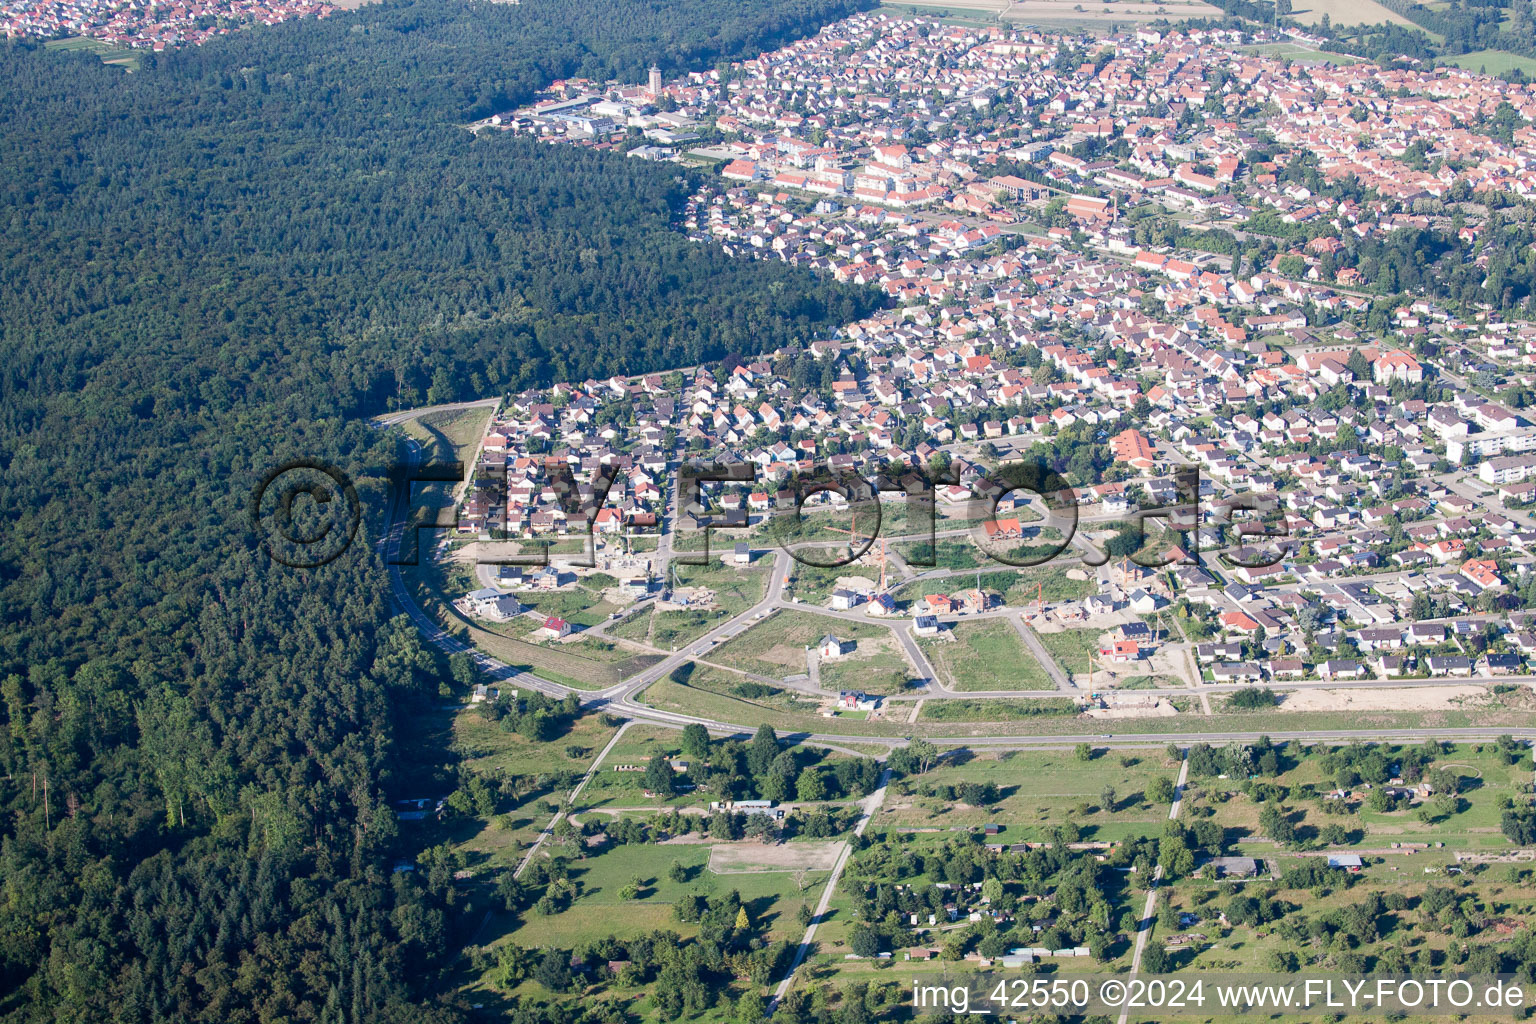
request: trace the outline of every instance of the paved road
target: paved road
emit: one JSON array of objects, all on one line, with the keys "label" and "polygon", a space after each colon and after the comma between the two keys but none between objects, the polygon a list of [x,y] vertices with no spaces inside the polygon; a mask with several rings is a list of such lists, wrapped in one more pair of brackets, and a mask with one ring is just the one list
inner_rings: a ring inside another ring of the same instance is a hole
[{"label": "paved road", "polygon": [[960,695],[948,688],[938,675],[932,664],[916,641],[908,623],[892,626],[892,631],[900,643],[921,678],[928,681],[928,695],[949,697]]},{"label": "paved road", "polygon": [[[640,692],[695,656],[706,653],[721,639],[782,608],[811,609],[782,599],[790,554],[778,551],[765,597],[745,612],[714,627],[697,640],[648,669],[602,691],[578,691],[506,665],[476,650],[476,660],[488,678],[561,697],[574,691],[583,704],[628,717],[676,727],[698,722],[718,735],[733,735],[754,729],[757,723],[716,722],[705,717],[653,709],[635,699]],[[1083,742],[1114,746],[1150,746],[1167,743],[1250,741],[1267,734],[1273,738],[1347,742],[1360,739],[1407,740],[1426,738],[1457,739],[1491,739],[1501,733],[1536,739],[1536,729],[1503,728],[1286,731],[1274,728],[1254,731],[1126,734],[1094,733],[1047,736],[1017,735],[933,737],[934,742],[969,746],[1058,747]],[[390,565],[390,584],[393,601],[409,616],[428,641],[449,654],[474,649],[445,632],[416,605],[404,583],[400,566]],[[808,743],[904,744],[907,738],[814,732],[801,737]],[[931,667],[901,622],[889,623],[918,668],[933,678]],[[1055,696],[1055,692],[956,693],[935,682],[927,698],[995,696]],[[407,504],[397,496],[395,523],[383,545],[397,551],[403,535]],[[1380,685],[1380,680],[1352,682],[1300,682],[1275,685],[1275,689],[1334,688]],[[816,613],[874,623],[880,620],[855,613],[839,613],[817,608]],[[1393,686],[1445,685],[1445,680],[1391,681]],[[1241,683],[1201,687],[1202,694],[1243,688]],[[413,416],[444,409],[493,404],[488,402],[412,411]],[[412,459],[419,461],[421,448],[413,443],[407,448]],[[1512,681],[1510,676],[1493,680],[1478,678],[1450,682]],[[1270,725],[1283,725],[1283,719],[1271,718]]]},{"label": "paved road", "polygon": [[387,414],[375,418],[370,422],[377,427],[394,426],[432,413],[463,410],[473,408],[498,406],[500,397],[489,399],[416,408]]},{"label": "paved road", "polygon": [[567,799],[551,818],[527,852],[514,871],[514,878],[520,877],[536,856],[561,819],[567,815],[567,807],[573,806],[576,800],[597,772],[609,753],[632,724],[632,721],[625,721],[618,729],[592,762],[589,768],[577,785],[570,793]]},{"label": "paved road", "polygon": [[[1133,954],[1130,977],[1134,978],[1139,969],[1143,953],[1155,921],[1157,886],[1164,873],[1164,866],[1158,863],[1148,893],[1142,918],[1139,924]],[[1168,815],[1168,821],[1176,820],[1180,811],[1189,769],[1189,760],[1186,753],[1175,786],[1175,796]],[[1126,1024],[1130,1007],[1123,1008],[1119,1020],[1119,1024]]]},{"label": "paved road", "polygon": [[1021,614],[1009,615],[1009,620],[1026,646],[1052,679],[1058,691],[1070,692],[1076,689],[1070,679],[1058,664],[1053,656],[1044,646],[1037,635],[1023,622]]},{"label": "paved road", "polygon": [[[843,841],[838,857],[816,907],[811,921],[797,949],[792,963],[775,989],[768,1011],[772,1014],[792,983],[794,975],[812,948],[815,933],[823,917],[827,912],[841,876],[852,854],[852,843]],[[882,773],[877,789],[861,802],[862,813],[854,828],[854,836],[861,836],[884,800],[891,774],[890,768]]]}]

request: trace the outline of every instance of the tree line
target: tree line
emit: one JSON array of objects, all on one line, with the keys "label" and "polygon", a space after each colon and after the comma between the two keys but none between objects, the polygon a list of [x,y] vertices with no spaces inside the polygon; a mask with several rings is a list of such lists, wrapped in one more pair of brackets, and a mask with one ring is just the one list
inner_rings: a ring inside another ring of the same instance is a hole
[{"label": "tree line", "polygon": [[[237,33],[198,49],[156,55],[132,76],[87,57],[10,41],[0,47],[0,223],[0,516],[0,853],[0,1015],[9,1020],[428,1022],[462,1020],[465,1004],[437,992],[462,934],[464,898],[444,851],[422,853],[412,872],[391,869],[414,852],[397,825],[393,800],[454,781],[443,750],[415,750],[421,720],[451,678],[447,663],[386,607],[387,579],[375,549],[395,442],[365,417],[424,399],[436,380],[456,399],[555,380],[640,371],[792,343],[870,310],[873,297],[774,264],[731,260],[671,229],[692,181],[677,169],[501,136],[476,138],[459,125],[567,74],[635,78],[653,58],[669,69],[750,54],[850,11],[842,0],[743,0],[724,13],[698,0],[584,7],[567,1],[518,6],[422,0]],[[295,455],[330,461],[355,478],[367,514],[354,544],[338,561],[309,572],[274,565],[247,524],[246,502],[263,472]],[[470,811],[502,794],[462,780]],[[542,737],[555,709],[520,709]]]}]

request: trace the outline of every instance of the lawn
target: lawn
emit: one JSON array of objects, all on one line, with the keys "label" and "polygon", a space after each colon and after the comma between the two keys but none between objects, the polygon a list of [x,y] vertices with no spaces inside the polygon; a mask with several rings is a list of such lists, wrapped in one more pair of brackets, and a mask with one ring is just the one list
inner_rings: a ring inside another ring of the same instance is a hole
[{"label": "lawn", "polygon": [[652,756],[672,757],[679,753],[681,732],[659,726],[637,724],[630,727],[601,763],[575,805],[577,811],[603,807],[650,807],[659,809],[669,805],[682,806],[699,802],[698,795],[678,795],[671,798],[645,797],[643,789],[643,772],[621,772],[613,770],[620,765],[635,765],[643,768]]},{"label": "lawn", "polygon": [[[619,660],[609,660],[606,656],[615,652],[597,647],[589,647],[586,641],[567,644],[550,645],[531,643],[470,627],[466,635],[478,647],[504,663],[530,671],[544,678],[580,689],[589,690],[603,689],[616,684],[655,664],[662,656],[651,654],[627,654]],[[587,656],[589,650],[596,656]]]},{"label": "lawn", "polygon": [[[1136,835],[1161,834],[1169,805],[1149,803],[1142,795],[1155,777],[1176,778],[1177,764],[1158,749],[1098,753],[1092,761],[1078,761],[1072,751],[1024,751],[975,755],[960,764],[947,763],[923,775],[899,781],[888,794],[885,806],[892,812],[879,818],[880,827],[935,827],[976,826],[997,822],[1005,827],[997,842],[1022,842],[1043,838],[1050,827],[1069,819],[1078,824],[1083,841],[1113,841]],[[935,796],[922,795],[926,785],[958,786],[966,781],[994,785],[999,798],[989,806],[973,808]],[[1106,786],[1114,790],[1114,807],[1105,806]]]},{"label": "lawn", "polygon": [[[629,728],[599,765],[591,781],[582,792],[575,806],[577,812],[597,810],[613,811],[622,809],[639,814],[671,807],[705,807],[714,796],[696,790],[680,792],[670,797],[648,797],[644,795],[643,772],[615,771],[616,766],[627,765],[643,767],[652,756],[677,757],[681,750],[681,731],[660,726],[636,724]],[[804,747],[786,740],[783,744],[784,749],[802,749],[807,752],[803,760],[821,764],[832,764],[845,758],[844,754],[813,746]],[[688,783],[689,775],[678,775],[679,783]],[[563,747],[568,741],[562,739],[553,744]],[[606,820],[599,815],[594,821]],[[711,670],[700,670],[698,675]],[[729,678],[728,672],[720,675]]]},{"label": "lawn", "polygon": [[642,610],[607,631],[614,636],[648,644],[665,650],[684,647],[726,620],[742,613],[762,599],[770,578],[768,563],[745,569],[713,562],[704,566],[691,566],[674,563],[675,574],[671,582],[675,587],[686,588],[707,587],[715,593],[712,607],[671,610]]},{"label": "lawn", "polygon": [[1044,668],[1027,649],[1013,625],[1002,619],[960,621],[937,637],[922,638],[919,642],[944,682],[951,689],[966,691],[1013,690],[1053,690],[1054,685]]},{"label": "lawn", "polygon": [[710,664],[703,661],[694,661],[680,666],[667,677],[677,683],[693,688],[730,697],[749,699],[758,705],[790,713],[815,714],[821,705],[821,701],[800,691],[784,687],[774,687],[749,678],[743,673],[731,670],[732,666]]},{"label": "lawn", "polygon": [[[558,774],[572,780],[584,771],[615,730],[596,713],[580,717],[566,734],[544,744],[532,741],[483,717],[477,707],[454,712],[442,710],[416,716],[415,725],[423,729],[444,729],[443,747],[458,759],[458,768],[499,781],[520,775],[526,782],[515,798],[503,795],[489,819],[455,816],[441,822],[402,823],[402,832],[422,844],[445,843],[464,855],[467,867],[478,874],[492,873],[515,866],[534,842],[551,817],[551,804],[565,797],[565,781],[552,785],[550,780]],[[398,766],[398,792],[406,796],[435,795],[452,788],[452,782],[446,777],[434,780],[409,766]]]},{"label": "lawn", "polygon": [[44,44],[46,48],[61,51],[89,51],[98,54],[104,63],[123,67],[131,71],[137,71],[142,64],[143,51],[127,48],[115,47],[101,40],[85,37],[70,37],[68,38],[51,40]]},{"label": "lawn", "polygon": [[[1429,823],[1419,819],[1417,804],[1389,812],[1372,811],[1362,799],[1349,802],[1353,813],[1325,814],[1323,796],[1335,783],[1323,775],[1320,754],[1308,754],[1271,781],[1287,790],[1283,803],[1302,838],[1315,837],[1326,825],[1341,825],[1350,835],[1350,846],[1360,849],[1389,848],[1392,843],[1443,843],[1447,849],[1500,849],[1509,847],[1498,826],[1505,800],[1519,797],[1532,776],[1529,767],[1521,769],[1505,765],[1491,747],[1480,751],[1481,744],[1462,743],[1434,763],[1460,775],[1458,810],[1446,817],[1435,815]],[[1276,845],[1259,834],[1258,817],[1264,805],[1241,793],[1237,780],[1191,778],[1192,787],[1200,791],[1190,808],[1211,808],[1212,817],[1254,853],[1275,853]],[[1286,750],[1294,758],[1294,747]]]},{"label": "lawn", "polygon": [[538,742],[501,728],[500,724],[486,719],[475,705],[452,715],[452,743],[454,753],[461,758],[461,767],[479,773],[526,775],[557,771],[585,771],[597,753],[612,737],[616,727],[603,724],[601,714],[586,714],[577,719],[568,733],[549,742]]},{"label": "lawn", "polygon": [[1349,55],[1320,50],[1294,43],[1275,43],[1244,47],[1244,52],[1260,54],[1300,61],[1317,61],[1339,65],[1355,64],[1359,59]]},{"label": "lawn", "polygon": [[833,634],[844,640],[870,640],[891,635],[887,628],[803,611],[782,610],[754,624],[710,651],[707,658],[750,672],[774,678],[806,673],[806,647],[818,644],[824,635]]},{"label": "lawn", "polygon": [[1498,50],[1484,50],[1442,58],[1447,62],[1467,69],[1492,75],[1496,75],[1515,69],[1523,70],[1528,76],[1536,76],[1536,59],[1519,56]]},{"label": "lawn", "polygon": [[467,460],[473,453],[484,435],[492,410],[488,405],[462,410],[450,410],[426,414],[404,422],[401,426],[408,435],[422,442],[430,454],[440,458],[452,458]]},{"label": "lawn", "polygon": [[619,605],[609,603],[590,590],[578,585],[572,589],[544,593],[530,592],[520,592],[516,594],[521,603],[538,611],[541,616],[563,618],[574,626],[592,627],[608,620],[611,612],[619,610]]},{"label": "lawn", "polygon": [[[795,915],[801,902],[814,902],[827,871],[806,872],[804,892],[797,890],[789,872],[716,875],[706,868],[713,844],[692,842],[620,846],[573,863],[570,875],[579,893],[567,910],[547,917],[530,912],[506,938],[525,947],[555,946],[567,948],[609,935],[624,937],[664,928],[686,936],[696,933],[697,925],[678,922],[671,906],[687,892],[722,895],[734,889],[739,893],[752,921],[770,941],[798,936],[802,932]],[[623,900],[618,891],[634,878],[641,881],[638,899]],[[688,873],[684,882],[674,882],[667,876],[673,860],[681,863]]]},{"label": "lawn", "polygon": [[1097,654],[1099,637],[1103,631],[1097,628],[1067,629],[1052,632],[1037,631],[1040,640],[1060,668],[1068,674],[1074,682],[1080,684],[1086,681],[1089,673],[1089,657]]},{"label": "lawn", "polygon": [[[845,566],[830,568],[808,565],[792,559],[787,593],[810,605],[826,605],[837,586],[838,579],[844,577],[861,577],[870,581],[872,587],[879,577],[879,569],[864,565],[862,561]],[[820,560],[828,560],[822,552],[815,556]]]},{"label": "lawn", "polygon": [[945,569],[972,569],[981,565],[979,549],[969,539],[939,539],[934,545],[927,542],[906,543],[898,545],[896,549],[904,561],[917,570],[933,567]]},{"label": "lawn", "polygon": [[708,718],[712,720],[742,724],[748,731],[760,724],[768,724],[782,731],[824,732],[833,731],[842,734],[901,737],[911,728],[904,723],[837,720],[834,727],[829,720],[809,711],[799,713],[784,710],[776,705],[777,697],[764,699],[729,696],[693,686],[669,676],[647,687],[638,698],[651,707]]},{"label": "lawn", "polygon": [[820,685],[823,690],[832,691],[855,690],[870,694],[889,695],[901,693],[916,676],[898,641],[888,634],[859,640],[854,652],[834,660],[822,659],[819,664]]},{"label": "lawn", "polygon": [[994,699],[949,699],[924,701],[919,716],[919,722],[985,722],[1012,721],[1045,716],[1076,716],[1077,704],[1070,698],[1040,698],[1018,699],[998,698]]}]

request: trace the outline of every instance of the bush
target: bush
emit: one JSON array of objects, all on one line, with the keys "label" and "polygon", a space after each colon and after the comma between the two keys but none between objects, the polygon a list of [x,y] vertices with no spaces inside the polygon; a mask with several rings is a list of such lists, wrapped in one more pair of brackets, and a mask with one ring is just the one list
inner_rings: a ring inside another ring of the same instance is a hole
[{"label": "bush", "polygon": [[1229,709],[1250,710],[1274,707],[1277,703],[1276,693],[1267,688],[1250,688],[1237,691],[1228,698],[1226,704]]},{"label": "bush", "polygon": [[880,950],[880,938],[873,930],[867,927],[857,927],[852,931],[849,941],[850,948],[855,955],[862,957],[874,957]]}]

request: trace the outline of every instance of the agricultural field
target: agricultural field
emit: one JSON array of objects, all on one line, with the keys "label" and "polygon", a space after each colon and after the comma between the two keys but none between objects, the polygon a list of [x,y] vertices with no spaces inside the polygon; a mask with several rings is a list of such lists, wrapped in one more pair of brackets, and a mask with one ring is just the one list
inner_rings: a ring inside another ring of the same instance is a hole
[{"label": "agricultural field", "polygon": [[1028,690],[1050,690],[1055,686],[1044,668],[1025,646],[1012,623],[1006,620],[994,618],[959,622],[936,637],[922,638],[919,642],[947,688],[963,691]]},{"label": "agricultural field", "polygon": [[[1092,761],[1079,761],[1073,751],[1027,751],[961,756],[961,763],[945,762],[921,776],[901,780],[891,789],[877,824],[882,828],[947,828],[995,823],[1004,827],[996,842],[1024,842],[1042,839],[1050,827],[1071,819],[1085,842],[1124,840],[1127,836],[1159,833],[1168,813],[1168,803],[1150,801],[1145,794],[1155,778],[1175,779],[1179,765],[1158,748],[1126,751],[1098,751]],[[995,787],[996,800],[976,808],[957,802],[935,788],[963,786],[968,783]]]},{"label": "agricultural field", "polygon": [[1371,25],[1389,23],[1412,29],[1417,28],[1411,21],[1372,0],[1299,0],[1293,5],[1292,16],[1296,21],[1310,25],[1319,23],[1326,14],[1334,26]]}]

